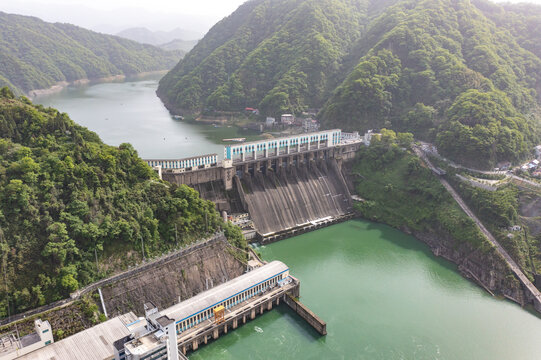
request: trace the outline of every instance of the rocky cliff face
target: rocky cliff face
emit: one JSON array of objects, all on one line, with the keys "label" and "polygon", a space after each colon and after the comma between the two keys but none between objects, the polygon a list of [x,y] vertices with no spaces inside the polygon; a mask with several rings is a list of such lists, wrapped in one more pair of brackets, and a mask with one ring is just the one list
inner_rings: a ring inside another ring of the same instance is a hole
[{"label": "rocky cliff face", "polygon": [[244,264],[233,256],[235,250],[224,242],[216,242],[186,255],[126,279],[102,288],[102,292],[109,317],[111,317],[131,311],[140,316],[144,314],[143,303],[149,301],[153,302],[159,309],[163,309],[193,296],[212,287],[241,275],[245,269]]},{"label": "rocky cliff face", "polygon": [[501,256],[493,249],[485,250],[473,249],[471,245],[467,243],[461,243],[445,235],[432,233],[408,232],[406,228],[401,230],[411,234],[429,246],[434,254],[442,257],[458,265],[458,269],[463,276],[472,280],[484,288],[493,295],[500,295],[516,302],[523,306],[528,302],[526,295],[522,288],[520,283],[512,273]]}]

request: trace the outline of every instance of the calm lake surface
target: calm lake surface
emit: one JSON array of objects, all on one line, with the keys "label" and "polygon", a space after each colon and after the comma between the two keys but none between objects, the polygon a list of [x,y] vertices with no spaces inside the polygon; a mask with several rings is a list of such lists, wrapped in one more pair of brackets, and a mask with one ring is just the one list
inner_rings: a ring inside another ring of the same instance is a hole
[{"label": "calm lake surface", "polygon": [[[286,263],[301,282],[301,300],[327,323],[328,336],[320,337],[296,315],[282,306],[252,321],[189,356],[193,359],[477,359],[512,360],[541,359],[541,318],[510,302],[493,298],[476,285],[461,277],[453,264],[433,256],[426,246],[409,236],[386,226],[365,221],[351,221],[258,248],[266,260],[278,259]],[[221,138],[240,136],[237,129],[190,124],[172,119],[155,94],[158,77],[141,81],[97,84],[85,87],[69,88],[58,94],[34,100],[68,113],[72,119],[98,133],[105,142],[112,145],[128,142],[133,144],[143,158],[177,158],[215,152],[222,155]]]},{"label": "calm lake surface", "polygon": [[51,106],[69,114],[71,119],[97,133],[105,143],[117,146],[125,141],[131,143],[142,158],[148,159],[159,158],[172,159],[214,153],[223,158],[223,146],[221,141],[223,138],[250,137],[251,133],[241,133],[237,127],[215,127],[211,125],[192,124],[174,119],[155,94],[160,76],[153,75],[144,80],[97,84],[88,86],[71,86],[56,94],[36,98],[34,101],[45,106]]},{"label": "calm lake surface", "polygon": [[386,226],[365,221],[350,221],[258,248],[266,260],[279,259],[289,266],[292,274],[301,280],[301,301],[327,322],[328,336],[321,337],[295,314],[284,307],[269,312],[197,351],[189,359],[450,359],[486,359],[497,360],[541,359],[541,319],[511,302],[493,298],[480,288],[463,278],[452,264],[433,255],[426,246],[410,236]]}]

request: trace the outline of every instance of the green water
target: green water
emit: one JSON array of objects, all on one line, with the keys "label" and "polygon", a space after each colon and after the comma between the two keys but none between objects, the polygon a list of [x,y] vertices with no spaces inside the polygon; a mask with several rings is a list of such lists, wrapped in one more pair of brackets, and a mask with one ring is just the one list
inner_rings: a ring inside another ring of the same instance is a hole
[{"label": "green water", "polygon": [[321,337],[288,309],[281,307],[254,320],[192,354],[189,359],[485,359],[541,359],[541,318],[508,301],[493,298],[474,284],[463,278],[452,264],[432,255],[428,248],[412,237],[386,226],[364,221],[351,221],[258,248],[266,260],[280,259],[289,266],[292,274],[301,280],[301,301],[327,322],[328,336]]},{"label": "green water", "polygon": [[153,75],[141,80],[97,84],[82,86],[71,86],[56,94],[35,98],[34,102],[53,107],[69,114],[71,119],[97,133],[105,143],[116,146],[124,142],[131,143],[142,158],[180,158],[212,153],[216,153],[223,158],[223,146],[222,139],[227,138],[245,137],[249,140],[256,139],[257,135],[234,127],[194,124],[174,119],[155,94],[160,76]]},{"label": "green water", "polygon": [[[541,359],[541,319],[511,302],[492,298],[477,286],[461,277],[452,264],[433,256],[425,246],[413,238],[383,225],[362,221],[351,221],[259,248],[266,260],[278,259],[284,261],[291,269],[292,274],[301,280],[301,300],[327,322],[328,335],[322,338],[287,308],[280,307],[241,327],[191,355],[191,359],[473,359]],[[221,155],[222,147],[219,143],[222,138],[245,136],[236,128],[215,128],[209,125],[196,125],[174,120],[155,95],[158,78],[69,88],[58,94],[40,98],[36,102],[55,107],[69,114],[72,119],[98,133],[105,142],[115,146],[123,142],[131,142],[143,158],[165,158],[184,157],[214,152]]]}]

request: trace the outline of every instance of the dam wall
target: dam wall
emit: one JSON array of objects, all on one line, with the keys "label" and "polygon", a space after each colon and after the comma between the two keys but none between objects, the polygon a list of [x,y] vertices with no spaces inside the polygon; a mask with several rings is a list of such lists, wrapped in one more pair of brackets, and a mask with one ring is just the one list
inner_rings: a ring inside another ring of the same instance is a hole
[{"label": "dam wall", "polygon": [[191,186],[207,183],[213,181],[222,181],[224,169],[221,167],[210,167],[212,168],[199,169],[191,171],[182,172],[178,171],[162,171],[162,179],[169,182],[179,185],[183,184]]},{"label": "dam wall", "polygon": [[327,335],[326,322],[321,319],[307,307],[299,301],[289,294],[284,294],[284,303],[286,304],[303,319],[311,326],[321,335]]},{"label": "dam wall", "polygon": [[224,159],[218,162],[216,153],[192,158],[172,160],[147,160],[148,165],[153,166],[163,180],[179,185],[184,184],[192,187],[197,190],[202,198],[214,202],[218,211],[225,215],[232,215],[228,218],[242,227],[247,238],[257,238],[265,242],[271,242],[326,226],[350,218],[353,213],[350,191],[353,187],[351,183],[347,184],[347,169],[360,147],[365,145],[358,133],[343,133],[338,129],[319,132],[307,133],[285,137],[228,145],[224,147]]},{"label": "dam wall", "polygon": [[270,168],[252,173],[244,173],[234,181],[237,187],[241,202],[249,213],[259,233],[263,238],[282,231],[315,224],[344,216],[352,211],[351,197],[342,175],[334,158],[318,159],[291,166],[279,167],[275,170]]}]

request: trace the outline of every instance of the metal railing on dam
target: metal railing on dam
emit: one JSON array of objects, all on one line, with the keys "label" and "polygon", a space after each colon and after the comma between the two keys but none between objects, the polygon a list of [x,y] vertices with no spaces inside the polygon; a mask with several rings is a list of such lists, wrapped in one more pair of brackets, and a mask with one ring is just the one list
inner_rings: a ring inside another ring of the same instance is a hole
[{"label": "metal railing on dam", "polygon": [[159,167],[163,171],[169,171],[178,172],[203,170],[212,167],[219,167],[228,166],[228,164],[240,164],[252,161],[258,161],[269,160],[292,155],[304,154],[320,150],[324,150],[342,146],[360,144],[363,140],[358,133],[346,133],[338,129],[321,131],[264,140],[255,141],[229,145],[224,145],[223,156],[223,161],[218,161],[218,154],[208,154],[176,159],[145,159],[144,161],[150,166],[155,168]]}]

